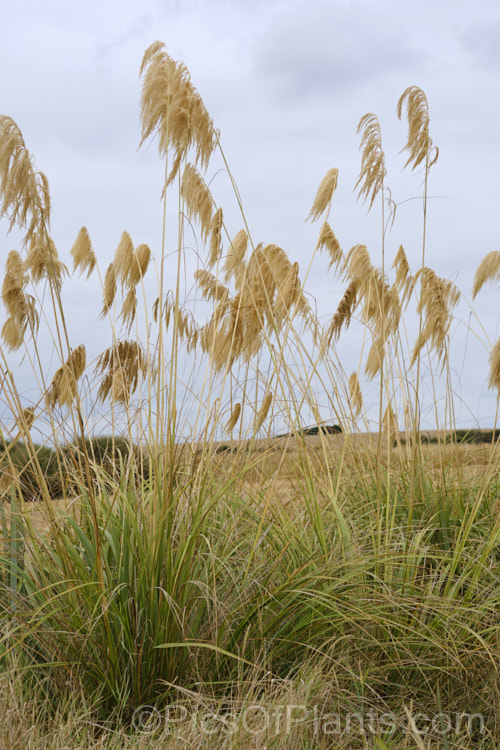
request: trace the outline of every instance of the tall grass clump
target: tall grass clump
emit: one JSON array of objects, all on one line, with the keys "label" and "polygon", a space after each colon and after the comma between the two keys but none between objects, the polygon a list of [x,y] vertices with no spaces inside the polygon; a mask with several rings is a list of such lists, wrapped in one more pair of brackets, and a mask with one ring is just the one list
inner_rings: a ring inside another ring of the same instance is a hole
[{"label": "tall grass clump", "polygon": [[[380,218],[380,246],[372,250],[361,242],[344,251],[329,217],[341,177],[336,167],[327,168],[307,217],[317,227],[306,271],[282,247],[253,238],[216,129],[186,69],[157,41],[146,50],[141,66],[141,146],[156,140],[162,165],[162,240],[158,249],[138,242],[124,229],[112,258],[101,262],[84,225],[64,260],[50,237],[51,210],[48,180],[37,168],[16,122],[0,117],[0,216],[22,239],[7,256],[1,296],[5,312],[0,349],[2,364],[0,610],[0,680],[9,697],[13,731],[1,739],[11,748],[26,746],[28,725],[32,746],[58,746],[76,740],[83,746],[145,746],[324,747],[372,747],[494,747],[499,741],[500,490],[496,420],[486,442],[465,440],[455,424],[451,336],[457,307],[465,301],[454,283],[431,269],[427,235],[428,183],[439,154],[430,137],[429,106],[424,92],[412,85],[400,97],[396,115],[407,118],[406,167],[422,176],[422,233],[413,271],[403,246],[389,259],[398,211],[389,187],[379,119],[371,112],[360,119],[361,170],[355,190]],[[98,285],[102,301],[94,312],[102,350],[93,353],[91,341],[71,340],[65,282],[75,275]],[[317,314],[305,281],[322,253],[342,289],[327,321]],[[240,225],[218,202],[209,174],[222,164],[234,190]],[[499,276],[498,252],[485,256],[473,281],[473,297]],[[353,328],[363,333],[357,366],[338,357],[339,343]],[[500,342],[488,346],[490,388],[500,392]],[[426,432],[421,422],[430,387],[435,428]],[[30,401],[20,386],[19,361],[31,376]],[[96,415],[106,421],[106,434],[93,434]],[[156,721],[172,705],[175,722]]]}]

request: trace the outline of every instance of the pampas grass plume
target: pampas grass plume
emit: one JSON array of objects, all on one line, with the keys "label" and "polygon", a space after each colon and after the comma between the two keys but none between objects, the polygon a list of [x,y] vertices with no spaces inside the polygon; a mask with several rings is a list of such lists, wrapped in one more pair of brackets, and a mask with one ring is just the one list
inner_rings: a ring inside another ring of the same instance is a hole
[{"label": "pampas grass plume", "polygon": [[490,364],[490,369],[489,388],[497,389],[500,398],[500,339],[498,339],[494,346],[489,358]]},{"label": "pampas grass plume", "polygon": [[135,285],[145,276],[151,257],[151,252],[149,246],[143,243],[138,246],[133,254],[131,264],[127,281],[129,285]]},{"label": "pampas grass plume", "polygon": [[326,174],[320,184],[311,209],[308,216],[313,221],[317,220],[325,211],[331,202],[335,190],[337,186],[338,178],[338,168],[331,168]]},{"label": "pampas grass plume", "polygon": [[237,284],[241,280],[244,268],[244,261],[248,243],[248,236],[245,230],[243,229],[237,232],[230,245],[226,258],[224,266],[224,280],[227,282],[234,278],[237,288],[242,288]]},{"label": "pampas grass plume", "polygon": [[112,304],[117,291],[116,274],[115,268],[112,262],[108,267],[105,275],[104,288],[103,307],[100,316],[101,318],[105,316]]},{"label": "pampas grass plume", "polygon": [[352,407],[352,411],[355,416],[361,412],[363,404],[362,394],[358,376],[356,372],[353,372],[349,379],[349,392],[350,402]]},{"label": "pampas grass plume", "polygon": [[120,241],[114,254],[113,264],[117,281],[120,281],[125,284],[129,276],[132,267],[134,250],[134,246],[131,238],[128,232],[124,231],[121,236]]},{"label": "pampas grass plume", "polygon": [[236,425],[240,417],[242,408],[241,403],[237,402],[232,411],[229,419],[226,426],[227,433],[231,433]]},{"label": "pampas grass plume", "polygon": [[268,390],[265,396],[256,418],[254,426],[255,433],[259,431],[266,419],[273,400],[273,396],[272,391]]},{"label": "pampas grass plume", "polygon": [[325,221],[322,226],[316,247],[319,250],[326,249],[329,254],[330,258],[329,268],[336,266],[343,260],[343,254],[339,242],[331,226]]},{"label": "pampas grass plume", "polygon": [[482,260],[476,271],[473,282],[473,286],[472,297],[475,298],[484,284],[489,281],[500,279],[500,251],[492,251],[485,256]]},{"label": "pampas grass plume", "polygon": [[210,228],[210,250],[208,263],[210,267],[214,266],[218,261],[222,253],[222,247],[221,232],[223,224],[223,217],[222,208],[218,208],[213,215]]},{"label": "pampas grass plume", "polygon": [[96,265],[96,259],[88,231],[86,227],[82,227],[79,231],[74,244],[70,252],[73,258],[74,267],[74,271],[79,271],[82,275],[86,270],[88,279]]}]

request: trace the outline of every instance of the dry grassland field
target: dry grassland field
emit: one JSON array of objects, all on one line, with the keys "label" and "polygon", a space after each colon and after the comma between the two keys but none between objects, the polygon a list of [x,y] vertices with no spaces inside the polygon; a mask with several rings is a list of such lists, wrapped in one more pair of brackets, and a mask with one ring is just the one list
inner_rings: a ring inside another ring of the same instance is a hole
[{"label": "dry grassland field", "polygon": [[[403,246],[391,258],[385,242],[393,217],[379,119],[370,112],[359,121],[361,160],[356,196],[383,219],[376,259],[362,243],[345,250],[331,218],[339,172],[328,163],[307,217],[316,235],[307,262],[325,261],[344,292],[328,318],[317,316],[305,269],[283,249],[253,237],[221,144],[222,140],[187,70],[157,41],[145,51],[141,67],[141,148],[157,145],[165,176],[162,198],[163,243],[154,249],[123,232],[112,261],[103,267],[83,225],[69,253],[60,254],[50,235],[51,203],[47,177],[38,169],[18,124],[7,115],[0,116],[0,220],[22,238],[6,256],[2,283],[0,473],[0,749],[33,748],[372,748],[380,750],[500,747],[500,436],[494,414],[488,431],[456,424],[451,331],[458,304],[469,304],[455,283],[433,271],[425,242],[429,184],[439,153],[432,140],[427,95],[414,85],[402,92],[395,112],[407,127],[405,175],[417,174],[423,214],[421,258],[412,269]],[[100,299],[90,340],[74,340],[67,314],[67,285],[75,279],[98,290]],[[229,225],[211,189],[211,175],[223,163],[239,212],[238,226]],[[473,299],[500,278],[500,251],[491,251],[480,261],[471,285]],[[479,324],[475,334],[488,350],[488,387],[499,402],[500,347]],[[344,371],[339,351],[352,330],[361,331],[358,370]],[[433,429],[423,428],[423,413],[436,415]],[[193,232],[197,241],[197,268],[191,269]],[[100,339],[109,342],[99,353],[91,348]],[[174,206],[174,227],[166,220]]]}]

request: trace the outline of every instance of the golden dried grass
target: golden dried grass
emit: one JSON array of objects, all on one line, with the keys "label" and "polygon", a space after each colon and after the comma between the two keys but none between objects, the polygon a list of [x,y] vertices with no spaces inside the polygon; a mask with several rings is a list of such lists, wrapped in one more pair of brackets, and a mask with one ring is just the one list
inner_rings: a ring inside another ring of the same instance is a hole
[{"label": "golden dried grass", "polygon": [[499,280],[500,278],[500,251],[492,251],[485,256],[482,260],[476,271],[473,282],[472,296],[474,300],[475,298],[485,283],[490,281]]},{"label": "golden dried grass", "polygon": [[204,179],[192,164],[187,164],[183,174],[182,183],[182,192],[185,202],[187,216],[190,220],[197,219],[199,223],[202,240],[206,242],[210,234],[212,227],[212,197]]},{"label": "golden dried grass", "polygon": [[121,236],[120,241],[115,252],[113,263],[116,281],[121,282],[123,286],[127,281],[131,270],[134,251],[134,246],[131,238],[128,232],[124,231]]},{"label": "golden dried grass", "polygon": [[237,290],[241,289],[241,283],[245,267],[245,257],[248,245],[248,236],[245,230],[239,230],[231,242],[226,258],[224,266],[224,279],[227,283],[233,278]]},{"label": "golden dried grass", "polygon": [[130,286],[138,284],[145,275],[147,271],[151,257],[151,252],[149,246],[143,242],[142,244],[138,245],[132,256],[129,272],[126,282]]},{"label": "golden dried grass", "polygon": [[61,406],[71,406],[77,395],[77,383],[85,371],[86,363],[86,350],[84,345],[80,345],[71,352],[66,361],[56,372],[53,378],[46,395],[46,400],[48,407],[52,409],[58,404]]},{"label": "golden dried grass", "polygon": [[373,207],[374,200],[384,185],[384,181],[387,171],[385,165],[385,156],[382,146],[380,126],[377,116],[371,112],[363,116],[358,124],[357,133],[362,133],[360,148],[362,152],[362,164],[360,173],[354,189],[359,188],[358,198],[369,201],[369,209]]},{"label": "golden dried grass", "polygon": [[242,407],[241,403],[237,402],[233,408],[229,419],[226,426],[226,430],[229,434],[233,431],[240,418]]},{"label": "golden dried grass", "polygon": [[321,250],[325,249],[329,254],[330,258],[329,268],[339,266],[343,261],[343,254],[338,240],[333,230],[326,220],[322,226],[316,247],[316,250]]},{"label": "golden dried grass", "polygon": [[0,217],[7,217],[10,232],[16,225],[25,229],[24,245],[30,245],[35,235],[43,234],[50,225],[50,197],[48,181],[44,173],[36,170],[30,154],[26,147],[21,131],[11,117],[0,115]]},{"label": "golden dried grass", "polygon": [[410,86],[403,93],[398,101],[397,110],[397,117],[401,120],[403,109],[406,105],[408,124],[408,131],[407,142],[404,148],[409,154],[405,167],[410,165],[413,170],[425,161],[427,170],[436,162],[439,154],[438,149],[434,147],[434,153],[431,157],[433,147],[429,132],[429,124],[430,120],[427,97],[423,91],[416,86]]},{"label": "golden dried grass", "polygon": [[338,181],[338,168],[331,168],[326,174],[319,185],[312,207],[309,213],[308,218],[315,221],[324,213],[331,203]]},{"label": "golden dried grass", "polygon": [[422,328],[414,347],[411,360],[411,366],[415,362],[421,350],[428,341],[438,355],[438,360],[443,360],[447,338],[452,320],[452,312],[460,300],[460,292],[453,282],[440,277],[431,269],[425,266],[415,274],[415,283],[420,277],[421,281],[421,290],[417,311],[423,315],[423,323]]},{"label": "golden dried grass", "polygon": [[96,258],[87,228],[84,225],[79,231],[75,241],[70,252],[73,258],[74,268],[74,272],[79,271],[80,274],[87,272],[87,277],[88,279],[96,265]]},{"label": "golden dried grass", "polygon": [[166,156],[169,148],[173,149],[174,159],[168,182],[174,179],[182,161],[192,146],[196,153],[196,160],[203,168],[207,166],[210,158],[218,142],[218,137],[201,97],[191,82],[189,72],[184,64],[175,61],[168,55],[162,42],[156,41],[145,50],[140,69],[142,79],[141,102],[141,118],[142,124],[141,145],[153,134],[158,133],[159,155]]}]

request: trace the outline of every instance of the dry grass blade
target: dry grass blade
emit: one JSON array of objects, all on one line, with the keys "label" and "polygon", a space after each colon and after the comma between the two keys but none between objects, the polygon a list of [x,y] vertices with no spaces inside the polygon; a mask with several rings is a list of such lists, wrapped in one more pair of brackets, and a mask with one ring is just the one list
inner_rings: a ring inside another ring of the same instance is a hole
[{"label": "dry grass blade", "polygon": [[473,282],[473,287],[472,296],[474,300],[483,285],[487,282],[500,279],[500,251],[492,251],[485,256],[482,260],[476,271]]},{"label": "dry grass blade", "polygon": [[385,155],[382,148],[380,126],[378,119],[374,113],[368,113],[362,117],[358,125],[357,134],[362,133],[360,149],[362,149],[362,162],[361,171],[354,189],[359,188],[358,198],[369,201],[369,209],[372,208],[375,198],[383,187],[387,171],[385,167]]},{"label": "dry grass blade", "polygon": [[73,258],[74,268],[74,272],[78,271],[82,274],[87,271],[87,278],[90,276],[96,265],[96,259],[88,231],[86,227],[82,227],[79,231],[74,244],[70,252]]},{"label": "dry grass blade", "polygon": [[326,174],[320,184],[311,209],[308,216],[312,221],[316,220],[323,214],[330,204],[332,200],[333,194],[337,186],[338,178],[338,168],[331,168]]}]

